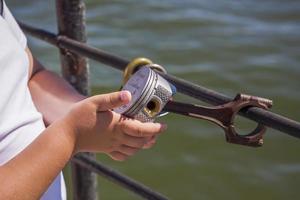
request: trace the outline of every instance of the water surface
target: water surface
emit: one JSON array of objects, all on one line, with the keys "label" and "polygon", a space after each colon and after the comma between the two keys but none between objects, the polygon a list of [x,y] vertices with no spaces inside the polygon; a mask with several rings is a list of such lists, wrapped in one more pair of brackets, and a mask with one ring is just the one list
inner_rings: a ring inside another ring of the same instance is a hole
[{"label": "water surface", "polygon": [[[275,0],[229,0],[225,1],[217,0],[159,0],[143,1],[133,0],[129,1],[88,0],[87,5],[87,21],[88,43],[92,45],[129,59],[140,56],[145,56],[162,65],[172,74],[226,94],[233,97],[237,92],[242,92],[274,99],[273,111],[300,121],[298,104],[300,99],[300,1],[290,0],[283,1]],[[261,148],[255,149],[225,143],[223,133],[219,128],[209,123],[174,115],[170,115],[161,119],[169,124],[168,132],[162,135],[153,149],[142,152],[125,162],[120,163],[112,161],[103,155],[99,156],[99,160],[157,190],[173,199],[273,199],[295,199],[299,196],[298,187],[300,183],[300,141],[284,134],[269,129],[265,138],[265,145]],[[56,31],[55,6],[53,1],[30,0],[24,1],[8,0],[7,3],[17,17],[21,20],[49,30]],[[90,62],[91,78],[94,93],[107,92],[118,89],[121,82],[121,73],[94,62]],[[59,59],[56,49],[42,42],[29,38],[29,44],[36,56],[51,69],[59,72]],[[101,178],[99,178],[99,194],[102,199],[140,199]],[[254,125],[244,120],[240,126],[244,132]]]}]

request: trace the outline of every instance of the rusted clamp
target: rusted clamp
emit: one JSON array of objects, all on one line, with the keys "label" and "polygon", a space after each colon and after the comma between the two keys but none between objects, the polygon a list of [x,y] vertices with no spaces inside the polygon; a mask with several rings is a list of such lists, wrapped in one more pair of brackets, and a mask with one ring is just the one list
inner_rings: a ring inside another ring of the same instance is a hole
[{"label": "rusted clamp", "polygon": [[224,129],[226,136],[226,138],[227,142],[244,145],[252,146],[256,147],[264,145],[263,144],[263,136],[266,131],[266,127],[262,124],[258,123],[257,127],[251,132],[249,134],[243,135],[240,134],[235,130],[234,121],[236,114],[242,109],[246,107],[253,106],[265,109],[267,109],[271,108],[273,104],[271,100],[259,97],[242,94],[238,94],[233,101],[223,105],[220,107],[226,108],[226,107],[230,108],[231,112],[229,119],[228,117],[229,120],[224,119],[221,121],[223,125],[224,126],[220,126]]},{"label": "rusted clamp", "polygon": [[151,63],[153,62],[149,59],[140,57],[132,60],[126,67],[123,74],[123,85],[128,81],[132,74],[134,74],[139,68],[143,66],[147,66],[151,68],[152,69],[165,73],[166,73],[166,70],[161,66],[157,64]]},{"label": "rusted clamp", "polygon": [[190,116],[195,118],[204,119],[212,122],[218,125],[225,131],[226,139],[228,142],[238,144],[252,146],[256,147],[263,145],[263,135],[266,131],[266,127],[262,124],[259,123],[255,130],[250,133],[246,135],[241,135],[235,130],[234,121],[237,114],[241,109],[252,106],[267,109],[271,108],[272,104],[272,101],[268,99],[242,94],[238,94],[233,100],[225,104],[217,106],[211,107],[207,107],[203,106],[171,101],[166,105],[166,110],[171,111],[176,113]]}]

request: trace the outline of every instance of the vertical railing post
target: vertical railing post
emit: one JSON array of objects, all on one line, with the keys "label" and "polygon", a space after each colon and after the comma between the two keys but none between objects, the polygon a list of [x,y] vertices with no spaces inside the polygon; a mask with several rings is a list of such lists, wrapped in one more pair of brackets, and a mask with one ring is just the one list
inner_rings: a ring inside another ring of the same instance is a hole
[{"label": "vertical railing post", "polygon": [[[58,25],[58,30],[60,35],[64,35],[81,42],[86,42],[85,17],[85,5],[83,0],[56,0],[57,19]],[[89,93],[89,70],[88,63],[87,59],[79,55],[72,53],[65,49],[60,49],[60,56],[61,60],[62,70],[63,77],[77,89],[81,94],[88,95]],[[95,174],[85,169],[74,163],[72,163],[72,171],[73,193],[74,200],[97,200],[97,178]],[[94,157],[94,154],[86,153],[89,157]]]}]

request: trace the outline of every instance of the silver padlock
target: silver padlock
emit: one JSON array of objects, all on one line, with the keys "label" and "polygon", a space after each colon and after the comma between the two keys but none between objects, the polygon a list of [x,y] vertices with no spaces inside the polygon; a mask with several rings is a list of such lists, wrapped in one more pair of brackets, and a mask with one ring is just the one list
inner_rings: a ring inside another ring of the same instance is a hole
[{"label": "silver padlock", "polygon": [[149,65],[142,67],[130,77],[130,78],[123,87],[122,90],[126,90],[131,92],[132,98],[131,102],[118,108],[114,110],[116,112],[143,122],[151,122],[155,120],[159,116],[166,114],[167,113],[162,113],[162,110],[166,104],[170,99],[176,92],[176,88],[162,77],[158,73],[151,69],[151,63]]}]

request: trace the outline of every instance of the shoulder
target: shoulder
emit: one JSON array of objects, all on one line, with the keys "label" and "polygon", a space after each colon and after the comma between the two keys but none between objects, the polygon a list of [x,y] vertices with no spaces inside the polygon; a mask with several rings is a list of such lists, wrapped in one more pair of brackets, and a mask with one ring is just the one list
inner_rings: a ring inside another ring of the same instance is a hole
[{"label": "shoulder", "polygon": [[27,40],[25,36],[19,26],[14,17],[7,6],[5,0],[0,0],[0,1],[2,5],[2,17],[7,25],[11,32],[21,45],[24,48],[24,50],[27,45]]}]

